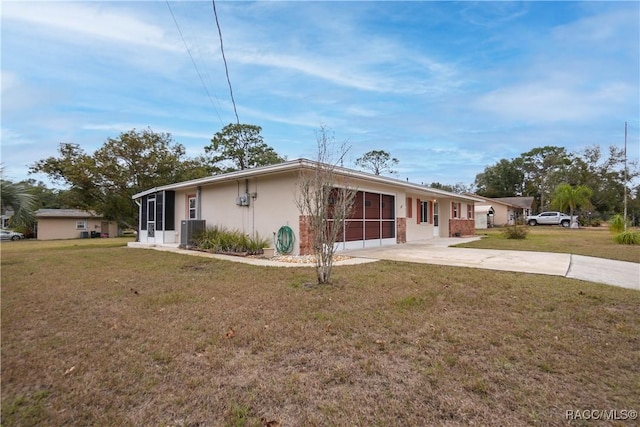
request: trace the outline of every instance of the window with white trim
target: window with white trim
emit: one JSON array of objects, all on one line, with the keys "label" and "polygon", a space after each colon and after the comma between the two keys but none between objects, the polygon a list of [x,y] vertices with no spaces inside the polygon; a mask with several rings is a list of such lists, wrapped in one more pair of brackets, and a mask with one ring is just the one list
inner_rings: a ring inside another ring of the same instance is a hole
[{"label": "window with white trim", "polygon": [[460,218],[460,212],[461,208],[460,203],[452,202],[452,218]]},{"label": "window with white trim", "polygon": [[79,230],[86,230],[87,226],[87,224],[86,220],[77,220],[76,223],[76,229]]},{"label": "window with white trim", "polygon": [[469,203],[467,205],[467,219],[474,219],[474,205]]},{"label": "window with white trim", "polygon": [[188,196],[188,218],[191,219],[196,219],[197,217],[197,211],[196,207],[197,205],[196,200],[196,196],[195,195],[191,196],[192,195]]},{"label": "window with white trim", "polygon": [[421,201],[420,206],[420,222],[423,223],[428,223],[429,221],[429,202],[427,201]]}]

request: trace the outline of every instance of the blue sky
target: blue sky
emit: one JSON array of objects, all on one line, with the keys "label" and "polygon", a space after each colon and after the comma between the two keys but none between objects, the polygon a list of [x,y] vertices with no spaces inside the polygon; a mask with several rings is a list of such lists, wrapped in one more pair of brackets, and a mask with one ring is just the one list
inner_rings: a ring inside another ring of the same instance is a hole
[{"label": "blue sky", "polygon": [[[509,159],[538,146],[557,145],[576,152],[592,145],[624,145],[624,121],[628,121],[628,159],[638,160],[640,145],[640,7],[638,2],[271,2],[216,2],[230,77],[241,123],[260,125],[265,142],[287,158],[315,158],[317,129],[323,125],[330,129],[338,142],[346,141],[351,147],[345,166],[353,166],[354,160],[369,150],[386,150],[399,160],[397,177],[415,182],[472,183],[479,172],[503,158]],[[203,153],[213,134],[234,119],[211,2],[169,2],[193,59],[189,56],[166,1],[55,2],[3,1],[1,6],[2,42],[2,161],[7,179],[26,179],[29,164],[55,154],[60,142],[74,142],[90,153],[109,139],[133,128],[169,132],[193,156]]]}]

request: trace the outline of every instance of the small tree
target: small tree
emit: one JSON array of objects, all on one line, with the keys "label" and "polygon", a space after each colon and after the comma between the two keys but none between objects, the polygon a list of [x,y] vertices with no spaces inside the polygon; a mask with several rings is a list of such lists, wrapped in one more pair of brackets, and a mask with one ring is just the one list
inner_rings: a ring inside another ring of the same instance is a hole
[{"label": "small tree", "polygon": [[335,243],[343,231],[345,221],[350,215],[353,209],[356,192],[349,184],[347,179],[340,177],[336,172],[337,166],[342,160],[348,151],[343,144],[339,151],[337,161],[333,163],[334,139],[327,135],[326,127],[321,127],[317,134],[317,141],[318,147],[317,160],[311,170],[305,170],[301,171],[296,193],[296,204],[307,225],[311,239],[311,244],[315,262],[318,284],[325,284],[330,283],[334,256],[336,247]]},{"label": "small tree", "polygon": [[569,184],[564,183],[557,186],[555,190],[553,199],[551,205],[557,208],[558,210],[563,211],[568,208],[570,212],[570,216],[573,220],[574,212],[577,208],[590,205],[590,199],[594,192],[588,187],[581,185],[573,187]]},{"label": "small tree", "polygon": [[371,171],[376,175],[380,175],[381,173],[386,172],[393,175],[395,172],[392,168],[398,164],[399,162],[397,158],[392,158],[389,152],[382,150],[373,150],[366,153],[361,157],[356,160],[356,165],[361,168]]}]

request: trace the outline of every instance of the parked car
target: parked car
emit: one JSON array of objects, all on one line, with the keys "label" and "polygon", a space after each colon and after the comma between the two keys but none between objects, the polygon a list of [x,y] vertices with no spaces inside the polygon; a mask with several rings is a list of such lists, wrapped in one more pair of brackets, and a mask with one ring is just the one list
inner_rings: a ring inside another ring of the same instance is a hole
[{"label": "parked car", "polygon": [[[572,217],[556,211],[552,211],[548,212],[543,212],[537,215],[531,216],[526,216],[526,223],[531,226],[542,225],[561,225],[564,227],[569,227],[572,221]],[[574,220],[577,221],[577,217],[573,216]]]},{"label": "parked car", "polygon": [[0,240],[11,240],[15,241],[17,240],[24,239],[24,235],[21,233],[10,230],[0,230]]}]

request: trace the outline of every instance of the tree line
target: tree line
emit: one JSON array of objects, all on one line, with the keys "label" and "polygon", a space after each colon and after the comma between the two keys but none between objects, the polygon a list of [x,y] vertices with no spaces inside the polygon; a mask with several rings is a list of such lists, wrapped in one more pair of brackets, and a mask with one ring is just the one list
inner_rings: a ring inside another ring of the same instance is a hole
[{"label": "tree line", "polygon": [[567,186],[572,189],[587,189],[589,204],[583,203],[595,215],[605,218],[623,211],[625,185],[629,196],[628,201],[632,214],[636,219],[640,213],[640,186],[629,186],[640,174],[636,161],[629,163],[625,174],[625,155],[624,150],[611,145],[606,153],[598,146],[590,146],[579,152],[568,152],[564,147],[552,146],[545,146],[528,151],[513,159],[501,159],[496,164],[486,167],[483,172],[478,174],[475,181],[476,194],[491,198],[521,196],[533,196],[539,211],[555,207],[552,202],[562,191],[567,192]]}]

